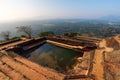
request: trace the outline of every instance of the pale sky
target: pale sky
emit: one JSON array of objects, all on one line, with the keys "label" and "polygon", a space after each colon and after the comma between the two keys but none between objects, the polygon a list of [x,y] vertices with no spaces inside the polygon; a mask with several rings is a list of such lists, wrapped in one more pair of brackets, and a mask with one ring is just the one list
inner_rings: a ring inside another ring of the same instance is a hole
[{"label": "pale sky", "polygon": [[42,19],[46,19],[63,18],[96,18],[104,16],[111,15],[120,16],[120,0],[0,0],[0,22],[11,21],[27,20]]}]

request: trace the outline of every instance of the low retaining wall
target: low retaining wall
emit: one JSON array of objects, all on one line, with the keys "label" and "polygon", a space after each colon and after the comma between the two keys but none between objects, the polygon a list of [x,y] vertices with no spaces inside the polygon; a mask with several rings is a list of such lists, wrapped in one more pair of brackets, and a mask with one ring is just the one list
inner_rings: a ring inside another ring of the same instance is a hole
[{"label": "low retaining wall", "polygon": [[81,40],[83,41],[79,40],[73,39],[61,37],[60,38],[58,37],[46,37],[47,40],[49,40],[62,43],[74,46],[78,46],[87,47],[97,47],[96,43],[88,41],[85,41]]},{"label": "low retaining wall", "polygon": [[22,40],[20,38],[18,39],[11,40],[4,42],[0,43],[0,47],[1,46],[5,45],[15,42]]},{"label": "low retaining wall", "polygon": [[41,45],[47,42],[48,43],[61,47],[69,49],[76,51],[81,52],[92,50],[97,48],[95,44],[94,46],[94,43],[90,45],[88,42],[88,44],[80,41],[81,42],[74,40],[70,40],[66,38],[67,39],[59,38],[49,38],[48,37],[44,38],[32,39],[31,40],[24,42],[20,44],[18,44],[12,49],[17,52],[21,52],[30,51],[34,49],[34,50]]},{"label": "low retaining wall", "polygon": [[69,49],[76,51],[82,52],[83,47],[81,46],[74,46],[66,44],[53,41],[50,40],[46,40],[46,42],[57,46]]},{"label": "low retaining wall", "polygon": [[[85,41],[80,41],[80,40],[77,40],[75,39],[73,40],[73,39],[69,39],[69,38],[55,38],[55,37],[46,37],[46,40],[53,41],[53,42],[49,42],[52,43],[53,45],[56,45],[56,46],[58,45],[58,46],[60,46],[60,47],[65,47],[66,48],[66,45],[69,45],[67,46],[68,49],[70,48],[71,49],[71,48],[74,48],[74,49],[81,49],[82,51],[89,51],[89,50],[92,50],[97,48],[97,45],[95,43],[90,43]],[[57,42],[57,43],[61,43],[61,44],[56,44],[55,42]],[[62,44],[65,44],[65,45],[62,45]],[[68,47],[69,46],[69,47]]]},{"label": "low retaining wall", "polygon": [[46,39],[44,38],[41,38],[37,39],[32,39],[29,41],[16,45],[14,48],[8,50],[12,50],[18,53],[18,54],[21,53],[19,54],[26,52],[27,51],[31,51],[41,45],[44,44]]}]

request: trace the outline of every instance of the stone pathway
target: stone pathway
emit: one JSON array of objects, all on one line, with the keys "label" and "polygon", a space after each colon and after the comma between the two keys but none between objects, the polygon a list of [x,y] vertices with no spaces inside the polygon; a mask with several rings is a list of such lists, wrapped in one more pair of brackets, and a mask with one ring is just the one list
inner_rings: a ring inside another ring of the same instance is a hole
[{"label": "stone pathway", "polygon": [[0,80],[63,80],[64,76],[63,74],[60,74],[56,72],[51,70],[52,69],[45,68],[39,65],[24,58],[19,56],[17,56],[13,58],[10,58],[12,57],[6,55],[2,53],[0,53]]}]

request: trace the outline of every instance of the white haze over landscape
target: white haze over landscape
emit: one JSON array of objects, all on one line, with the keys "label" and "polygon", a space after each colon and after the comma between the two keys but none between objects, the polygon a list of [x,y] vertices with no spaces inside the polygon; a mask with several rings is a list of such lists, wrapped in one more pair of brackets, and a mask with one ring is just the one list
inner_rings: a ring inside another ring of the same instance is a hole
[{"label": "white haze over landscape", "polygon": [[[10,31],[12,36],[15,36],[20,34],[16,32],[16,28],[17,26],[26,25],[30,25],[36,29],[38,30],[35,26],[39,27],[40,30],[40,22],[38,21],[43,20],[60,19],[97,19],[106,16],[111,16],[115,18],[118,16],[120,16],[120,0],[0,0],[0,34],[3,31]],[[25,21],[37,21],[36,25],[35,23],[34,25],[33,22],[25,23]]]},{"label": "white haze over landscape", "polygon": [[120,14],[120,7],[119,5],[120,1],[118,0],[0,0],[0,22],[7,22],[27,20],[34,20],[45,19],[66,18],[97,18],[105,16],[112,15],[119,16]]}]

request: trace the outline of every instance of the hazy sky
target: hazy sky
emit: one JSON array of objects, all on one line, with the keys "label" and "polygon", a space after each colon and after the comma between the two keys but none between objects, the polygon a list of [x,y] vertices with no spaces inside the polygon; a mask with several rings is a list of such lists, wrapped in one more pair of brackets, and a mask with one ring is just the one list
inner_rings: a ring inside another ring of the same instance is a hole
[{"label": "hazy sky", "polygon": [[38,19],[51,19],[58,18],[96,18],[108,15],[113,15],[120,16],[120,0],[0,0],[0,22],[7,21],[25,20]]}]

